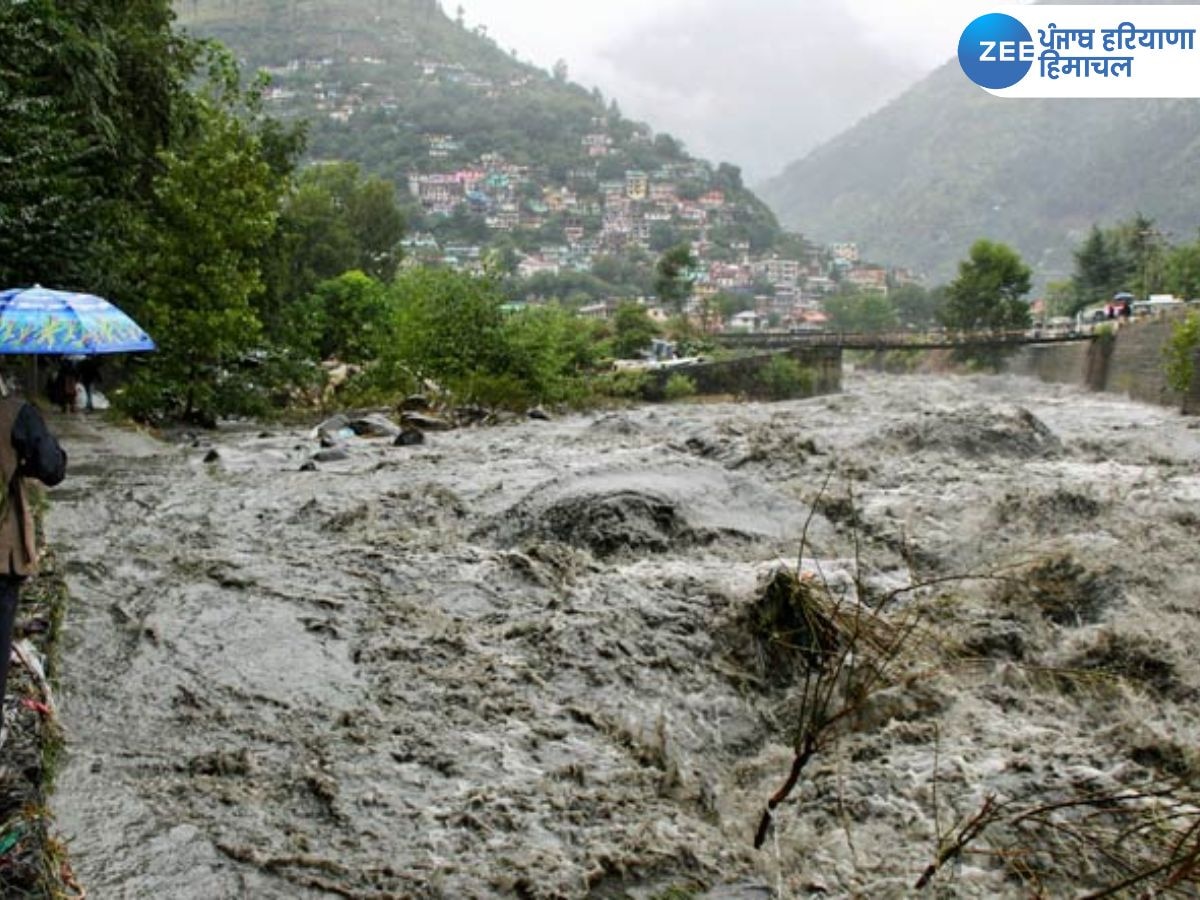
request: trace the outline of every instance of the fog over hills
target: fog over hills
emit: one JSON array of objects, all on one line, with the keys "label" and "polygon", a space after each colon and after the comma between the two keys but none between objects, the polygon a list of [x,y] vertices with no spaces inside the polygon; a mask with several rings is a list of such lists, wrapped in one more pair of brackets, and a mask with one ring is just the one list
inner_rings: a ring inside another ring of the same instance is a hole
[{"label": "fog over hills", "polygon": [[976,15],[1018,5],[1022,0],[813,0],[653,0],[614,0],[573,3],[570,16],[562,16],[553,0],[462,0],[468,22],[483,24],[500,43],[545,69],[562,57],[576,80],[616,98],[624,111],[681,137],[692,151],[709,159],[732,161],[753,181],[776,175],[787,164],[893,99],[952,55],[960,30]]},{"label": "fog over hills", "polygon": [[637,110],[654,109],[657,125],[685,137],[691,150],[709,158],[727,159],[743,168],[751,177],[765,177],[778,171],[785,160],[808,151],[848,127],[867,112],[877,109],[916,81],[925,69],[910,59],[884,54],[868,38],[859,22],[837,3],[762,3],[735,15],[724,0],[706,0],[689,8],[686,15],[663,15],[653,26],[637,31],[606,51],[606,59],[622,73],[622,103]]},{"label": "fog over hills", "polygon": [[1151,217],[1176,240],[1192,238],[1200,221],[1200,186],[1194,176],[1200,157],[1200,101],[1188,100],[1009,100],[993,97],[970,83],[954,60],[852,128],[798,160],[759,188],[783,222],[819,240],[857,240],[869,258],[917,267],[937,279],[948,278],[975,238],[986,237],[1013,243],[1044,278],[1062,277],[1073,268],[1072,250],[1093,223],[1112,223],[1140,212]]}]

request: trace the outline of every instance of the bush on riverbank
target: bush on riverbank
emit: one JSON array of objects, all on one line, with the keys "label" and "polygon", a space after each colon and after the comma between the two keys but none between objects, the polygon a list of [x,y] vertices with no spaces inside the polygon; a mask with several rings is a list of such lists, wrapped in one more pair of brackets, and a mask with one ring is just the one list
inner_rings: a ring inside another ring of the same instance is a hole
[{"label": "bush on riverbank", "polygon": [[1185,393],[1190,389],[1195,373],[1195,355],[1200,346],[1200,315],[1189,313],[1187,317],[1173,327],[1170,340],[1164,349],[1164,366],[1168,384],[1176,392]]},{"label": "bush on riverbank", "polygon": [[773,400],[781,400],[811,395],[815,385],[815,377],[812,371],[802,367],[798,361],[787,356],[776,355],[763,367],[759,374],[759,379],[764,395]]},{"label": "bush on riverbank", "polygon": [[395,387],[398,393],[411,386],[411,381],[434,381],[463,402],[520,410],[539,403],[578,403],[586,392],[582,377],[597,364],[596,333],[590,323],[574,318],[556,306],[511,311],[505,308],[505,298],[497,281],[443,270],[417,269],[403,274],[387,291],[390,308],[389,333],[375,361],[382,387]]},{"label": "bush on riverbank", "polygon": [[667,380],[664,390],[664,396],[667,401],[672,402],[688,398],[696,394],[696,384],[692,379],[681,373],[675,373]]}]

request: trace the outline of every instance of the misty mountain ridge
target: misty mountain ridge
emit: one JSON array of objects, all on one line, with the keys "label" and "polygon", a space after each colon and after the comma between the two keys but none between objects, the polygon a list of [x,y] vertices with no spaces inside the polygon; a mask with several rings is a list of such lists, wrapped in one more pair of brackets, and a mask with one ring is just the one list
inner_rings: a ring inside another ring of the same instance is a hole
[{"label": "misty mountain ridge", "polygon": [[1200,222],[1200,185],[1193,175],[1200,163],[1200,100],[1016,100],[994,97],[968,81],[956,59],[944,65],[893,102],[793,164],[758,188],[785,226],[800,227],[816,241],[856,240],[866,255],[882,262],[912,266],[938,281],[951,277],[974,240],[984,237],[1013,244],[1044,280],[1066,277],[1074,267],[1073,252],[1093,224],[1112,224],[1140,213],[1150,217],[1174,240],[1192,239]]}]

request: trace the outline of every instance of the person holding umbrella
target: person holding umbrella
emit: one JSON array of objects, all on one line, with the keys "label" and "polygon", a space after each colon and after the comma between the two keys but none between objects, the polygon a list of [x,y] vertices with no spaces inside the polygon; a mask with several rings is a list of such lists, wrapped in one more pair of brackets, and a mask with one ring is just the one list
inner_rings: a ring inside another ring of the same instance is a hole
[{"label": "person holding umbrella", "polygon": [[[0,290],[0,355],[16,355],[32,358],[34,371],[29,392],[35,391],[37,383],[36,369],[38,357],[55,357],[65,362],[68,357],[91,358],[100,355],[154,351],[156,347],[152,339],[126,314],[103,298],[88,294],[34,287]],[[68,406],[74,403],[74,396],[63,396]],[[78,372],[72,367],[72,373],[77,379]]]},{"label": "person holding umbrella", "polygon": [[[24,481],[32,477],[51,487],[64,479],[68,459],[35,407],[19,399],[7,397],[6,388],[0,401],[0,509],[0,708],[2,712],[11,653],[13,630],[20,587],[24,579],[35,572],[38,557],[32,513],[27,500]],[[53,290],[36,286],[0,291],[0,355],[30,356],[35,364],[30,390],[37,390],[36,361],[39,356],[88,355],[153,351],[156,345],[134,321],[107,300],[90,294]],[[0,744],[6,731],[0,721]]]},{"label": "person holding umbrella", "polygon": [[[9,396],[5,381],[0,377],[0,477],[3,481],[3,494],[0,498],[0,715],[3,710],[12,646],[12,639],[20,588],[25,579],[36,571],[38,556],[33,519],[24,484],[25,478],[34,478],[49,486],[59,484],[65,476],[67,457],[35,407],[21,399]],[[0,745],[7,737],[7,717],[0,721]]]}]

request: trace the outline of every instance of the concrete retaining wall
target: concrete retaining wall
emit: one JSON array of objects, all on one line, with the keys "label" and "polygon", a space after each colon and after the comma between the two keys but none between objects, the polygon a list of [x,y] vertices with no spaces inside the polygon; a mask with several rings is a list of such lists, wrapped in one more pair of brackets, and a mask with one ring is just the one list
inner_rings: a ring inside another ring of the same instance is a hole
[{"label": "concrete retaining wall", "polygon": [[1014,355],[1005,368],[1015,373],[1035,376],[1044,381],[1082,385],[1092,390],[1124,394],[1136,400],[1184,409],[1189,412],[1200,411],[1200,365],[1187,398],[1168,387],[1165,374],[1163,351],[1179,318],[1172,316],[1124,324],[1110,337],[1100,336],[1088,343],[1049,345],[1029,345]]},{"label": "concrete retaining wall", "polygon": [[[752,397],[762,396],[762,387],[758,372],[777,354],[760,354],[727,360],[650,372],[645,394],[646,398],[652,400],[663,400],[666,382],[675,374],[682,374],[694,381],[698,394],[731,394]],[[784,354],[796,360],[813,378],[812,390],[805,395],[814,396],[840,392],[842,384],[842,350],[835,347],[815,347],[811,348],[793,348]]]}]

